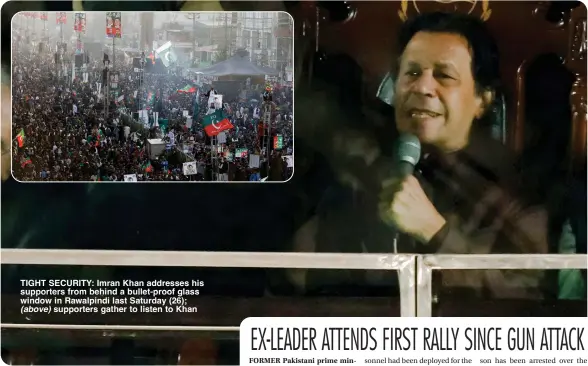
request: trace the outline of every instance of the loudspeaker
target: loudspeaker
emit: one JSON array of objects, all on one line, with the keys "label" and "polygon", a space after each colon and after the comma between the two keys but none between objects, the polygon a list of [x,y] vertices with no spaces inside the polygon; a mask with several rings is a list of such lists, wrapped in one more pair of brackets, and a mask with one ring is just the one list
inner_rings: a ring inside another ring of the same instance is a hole
[{"label": "loudspeaker", "polygon": [[141,58],[136,57],[134,58],[133,59],[133,68],[140,68],[142,67],[141,62]]},{"label": "loudspeaker", "polygon": [[61,63],[60,62],[60,54],[58,53],[54,53],[54,60],[55,64]]},{"label": "loudspeaker", "polygon": [[38,45],[38,52],[41,53],[43,52],[44,47],[44,43],[42,42],[41,41]]}]

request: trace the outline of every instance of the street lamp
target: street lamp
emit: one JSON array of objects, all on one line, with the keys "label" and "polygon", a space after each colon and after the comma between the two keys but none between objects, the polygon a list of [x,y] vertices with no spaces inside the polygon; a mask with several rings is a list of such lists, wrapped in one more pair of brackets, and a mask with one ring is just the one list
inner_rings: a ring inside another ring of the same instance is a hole
[{"label": "street lamp", "polygon": [[104,54],[103,63],[104,65],[102,81],[104,93],[104,121],[107,122],[107,120],[109,112],[109,76],[109,69],[110,63],[108,55],[106,53]]},{"label": "street lamp", "polygon": [[193,67],[194,65],[196,54],[196,19],[200,19],[200,14],[198,13],[190,13],[185,15],[186,17],[187,18],[192,20],[192,55],[191,59],[192,65]]}]

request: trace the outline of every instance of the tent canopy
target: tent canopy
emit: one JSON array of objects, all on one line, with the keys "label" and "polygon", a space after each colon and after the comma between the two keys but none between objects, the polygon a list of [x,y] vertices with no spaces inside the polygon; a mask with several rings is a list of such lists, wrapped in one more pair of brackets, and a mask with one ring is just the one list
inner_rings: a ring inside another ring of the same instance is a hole
[{"label": "tent canopy", "polygon": [[249,52],[243,49],[240,49],[230,58],[205,68],[194,70],[198,73],[201,73],[205,75],[216,76],[227,76],[232,75],[249,76],[277,75],[280,73],[276,70],[271,68],[258,66],[248,60]]}]

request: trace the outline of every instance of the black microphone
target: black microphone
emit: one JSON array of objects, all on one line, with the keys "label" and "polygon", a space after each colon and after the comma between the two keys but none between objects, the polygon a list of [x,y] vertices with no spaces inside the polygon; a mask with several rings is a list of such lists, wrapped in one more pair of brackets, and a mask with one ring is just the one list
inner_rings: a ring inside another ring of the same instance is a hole
[{"label": "black microphone", "polygon": [[406,133],[401,135],[397,141],[396,152],[396,173],[399,177],[403,178],[413,174],[414,168],[420,159],[421,153],[421,145],[419,140],[415,135]]}]

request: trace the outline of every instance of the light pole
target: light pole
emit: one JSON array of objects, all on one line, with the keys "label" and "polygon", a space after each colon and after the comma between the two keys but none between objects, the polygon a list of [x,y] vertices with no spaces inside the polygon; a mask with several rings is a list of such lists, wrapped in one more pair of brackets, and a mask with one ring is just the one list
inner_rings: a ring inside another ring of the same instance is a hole
[{"label": "light pole", "polygon": [[105,53],[103,62],[104,66],[103,74],[104,94],[104,119],[105,123],[107,122],[109,111],[109,103],[110,81],[110,76],[109,67],[110,63],[107,55]]},{"label": "light pole", "polygon": [[200,19],[200,14],[198,13],[191,13],[186,15],[187,18],[192,20],[192,48],[191,67],[193,67],[195,62],[196,54],[196,19]]}]

